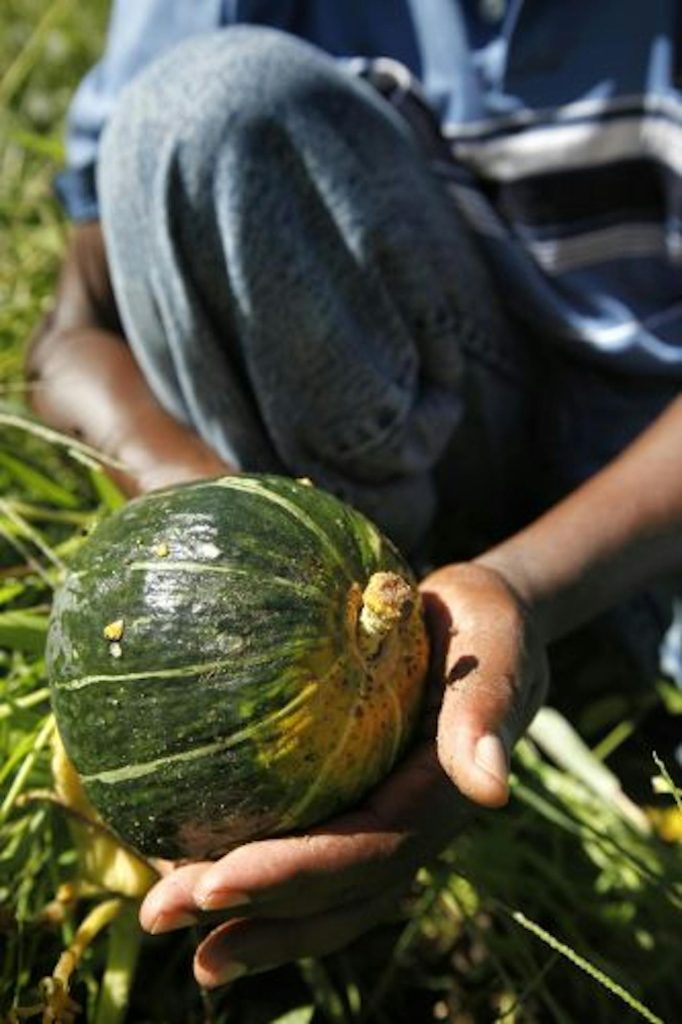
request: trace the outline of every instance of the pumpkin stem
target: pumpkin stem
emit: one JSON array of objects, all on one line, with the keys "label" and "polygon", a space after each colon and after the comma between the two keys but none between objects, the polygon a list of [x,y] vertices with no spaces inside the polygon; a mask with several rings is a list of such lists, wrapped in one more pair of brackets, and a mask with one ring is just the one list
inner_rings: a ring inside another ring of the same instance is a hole
[{"label": "pumpkin stem", "polygon": [[412,586],[401,576],[392,572],[377,572],[372,575],[362,595],[362,605],[358,619],[357,630],[358,643],[361,651],[366,657],[375,657],[384,641],[399,623],[407,621],[415,607],[415,594]]}]

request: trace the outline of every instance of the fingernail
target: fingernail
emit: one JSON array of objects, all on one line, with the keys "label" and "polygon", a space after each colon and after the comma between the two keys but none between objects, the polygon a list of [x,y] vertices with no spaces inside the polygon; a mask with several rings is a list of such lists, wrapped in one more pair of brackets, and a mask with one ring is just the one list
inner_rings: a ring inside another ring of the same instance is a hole
[{"label": "fingernail", "polygon": [[234,960],[223,965],[220,969],[213,972],[209,982],[204,981],[202,984],[204,988],[212,988],[228,984],[236,980],[246,974],[248,970],[247,966]]},{"label": "fingernail", "polygon": [[198,923],[198,918],[193,915],[185,913],[175,915],[160,913],[154,920],[148,930],[153,935],[161,934],[167,932],[195,925]]},{"label": "fingernail", "polygon": [[234,890],[214,889],[216,890],[200,891],[195,891],[194,896],[195,900],[202,910],[216,910],[220,909],[225,910],[249,904],[251,901],[249,896],[245,893]]},{"label": "fingernail", "polygon": [[477,766],[506,788],[508,784],[508,761],[505,748],[499,736],[491,733],[487,733],[480,737],[476,744],[474,755],[474,760]]}]

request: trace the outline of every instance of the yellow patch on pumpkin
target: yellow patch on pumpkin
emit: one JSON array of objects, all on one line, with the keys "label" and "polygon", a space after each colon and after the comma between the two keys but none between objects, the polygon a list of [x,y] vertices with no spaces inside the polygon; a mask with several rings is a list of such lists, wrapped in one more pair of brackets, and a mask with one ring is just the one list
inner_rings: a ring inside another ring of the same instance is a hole
[{"label": "yellow patch on pumpkin", "polygon": [[124,630],[124,619],[118,619],[109,623],[104,627],[103,634],[105,639],[111,642],[117,642],[121,640]]}]

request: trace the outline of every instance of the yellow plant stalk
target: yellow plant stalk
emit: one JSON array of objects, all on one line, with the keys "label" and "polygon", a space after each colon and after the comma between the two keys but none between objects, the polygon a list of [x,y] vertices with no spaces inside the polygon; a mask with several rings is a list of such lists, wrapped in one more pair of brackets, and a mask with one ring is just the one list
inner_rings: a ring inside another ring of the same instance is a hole
[{"label": "yellow plant stalk", "polygon": [[64,749],[59,734],[55,731],[52,765],[56,798],[69,814],[71,834],[78,854],[82,877],[105,891],[134,899],[141,899],[158,878],[158,874],[149,861],[115,836],[103,823],[87,798],[79,778]]},{"label": "yellow plant stalk", "polygon": [[81,896],[102,895],[102,900],[93,907],[80,924],[71,944],[61,955],[52,973],[41,981],[42,1001],[36,1005],[16,1008],[9,1013],[8,1024],[41,1015],[43,1024],[73,1024],[81,1008],[70,995],[71,980],[85,951],[101,931],[110,926],[108,956],[94,1024],[118,1024],[125,1014],[141,939],[141,932],[136,920],[136,905],[159,876],[152,865],[134,850],[124,845],[101,821],[87,798],[76,772],[66,754],[56,728],[54,732],[52,766],[55,792],[48,795],[66,811],[80,866],[80,879],[61,887],[56,899],[47,909],[50,915]]}]

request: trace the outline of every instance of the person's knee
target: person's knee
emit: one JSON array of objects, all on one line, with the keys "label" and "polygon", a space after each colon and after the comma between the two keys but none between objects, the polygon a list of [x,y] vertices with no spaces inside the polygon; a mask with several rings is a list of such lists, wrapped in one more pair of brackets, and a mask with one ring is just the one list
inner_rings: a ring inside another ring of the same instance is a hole
[{"label": "person's knee", "polygon": [[226,133],[244,132],[287,119],[293,108],[303,109],[309,104],[314,93],[320,94],[322,80],[330,76],[336,80],[341,76],[330,59],[310,45],[280,31],[255,26],[236,26],[192,39],[176,47],[146,68],[124,92],[105,134],[104,159],[114,150],[136,145],[155,147],[170,140],[193,145],[209,140],[214,143],[222,140]]},{"label": "person's knee", "polygon": [[240,168],[247,164],[260,175],[263,163],[268,163],[270,175],[284,161],[288,167],[294,153],[313,146],[315,133],[327,135],[320,124],[334,125],[339,110],[348,110],[353,79],[338,69],[329,57],[305,42],[279,31],[260,27],[238,26],[186,41],[146,68],[123,94],[102,141],[98,171],[98,188],[103,207],[116,218],[132,201],[130,193],[139,191],[148,201],[157,195],[164,206],[171,177],[175,201],[189,202],[191,208],[210,202],[216,180],[242,175]]}]

